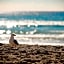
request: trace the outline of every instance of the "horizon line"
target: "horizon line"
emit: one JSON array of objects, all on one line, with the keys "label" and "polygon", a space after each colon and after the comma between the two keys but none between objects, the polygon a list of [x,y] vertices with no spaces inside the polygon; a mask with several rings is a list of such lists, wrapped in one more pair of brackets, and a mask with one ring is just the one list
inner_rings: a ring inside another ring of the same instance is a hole
[{"label": "horizon line", "polygon": [[36,10],[34,11],[12,11],[0,12],[0,14],[3,13],[10,13],[21,12],[64,12],[63,10],[52,10],[54,11],[49,10],[45,11],[47,10],[44,11],[40,10],[41,11]]}]

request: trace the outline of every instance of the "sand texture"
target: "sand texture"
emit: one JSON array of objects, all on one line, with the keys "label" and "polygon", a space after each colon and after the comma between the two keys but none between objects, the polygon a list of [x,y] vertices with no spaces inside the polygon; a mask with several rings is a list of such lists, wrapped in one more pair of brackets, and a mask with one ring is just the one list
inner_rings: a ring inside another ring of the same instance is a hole
[{"label": "sand texture", "polygon": [[19,45],[16,47],[17,48],[11,47],[7,44],[5,45],[1,45],[0,48],[0,64],[64,64],[64,46],[52,46],[48,45],[50,46],[40,45]]}]

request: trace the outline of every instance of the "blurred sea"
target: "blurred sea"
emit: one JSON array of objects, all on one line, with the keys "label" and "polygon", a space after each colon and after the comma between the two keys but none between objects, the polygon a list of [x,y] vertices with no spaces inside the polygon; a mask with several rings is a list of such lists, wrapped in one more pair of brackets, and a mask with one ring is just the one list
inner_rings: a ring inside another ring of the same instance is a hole
[{"label": "blurred sea", "polygon": [[14,38],[16,38],[20,44],[42,44],[40,45],[44,44],[48,44],[52,45],[55,44],[53,45],[59,44],[63,44],[64,42],[64,11],[62,12],[58,11],[60,12],[55,11],[57,12],[49,12],[45,11],[41,12],[40,11],[38,12],[34,11],[36,12],[18,12],[4,13],[0,13],[0,42],[3,43],[8,43],[9,38],[11,33],[15,33],[18,35]]}]

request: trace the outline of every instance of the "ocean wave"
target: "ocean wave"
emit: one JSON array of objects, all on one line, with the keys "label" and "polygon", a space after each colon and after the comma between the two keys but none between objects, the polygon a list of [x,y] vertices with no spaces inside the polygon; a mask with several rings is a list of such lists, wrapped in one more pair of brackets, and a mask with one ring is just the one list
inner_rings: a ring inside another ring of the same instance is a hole
[{"label": "ocean wave", "polygon": [[[60,35],[56,34],[41,34],[31,35],[27,35],[15,34],[17,35],[16,38],[30,38],[28,39],[33,38],[64,38],[64,34],[58,34]],[[10,36],[10,34],[1,34],[0,37],[5,38],[11,37]]]},{"label": "ocean wave", "polygon": [[61,21],[59,20],[64,21],[64,11],[58,11],[60,12],[56,11],[54,12],[50,11],[46,12],[48,11],[33,11],[29,12],[31,11],[25,12],[27,11],[19,12],[20,11],[17,12],[5,13],[0,14],[0,19],[3,20],[1,19],[12,20],[44,20],[48,21],[46,20],[52,21],[50,20],[57,21]]},{"label": "ocean wave", "polygon": [[10,21],[2,20],[4,21],[0,21],[0,25],[5,25],[10,27],[18,25],[28,25],[28,27],[31,25],[36,25],[34,26],[43,25],[60,25],[64,26],[64,21],[38,21],[28,20],[16,21]]},{"label": "ocean wave", "polygon": [[11,21],[7,20],[9,21],[2,20],[1,22],[0,20],[0,34],[6,34],[4,33],[9,34],[13,32],[14,32],[18,34],[63,34],[64,32],[64,21],[33,21],[29,20],[19,21]]},{"label": "ocean wave", "polygon": [[[35,44],[42,45],[51,45],[55,44],[58,45],[56,44],[61,45],[61,42],[63,45],[64,41],[64,34],[57,35],[53,35],[49,34],[48,35],[44,34],[40,35],[36,34],[38,35],[22,35],[16,34],[15,39],[17,39],[20,44],[24,44],[35,45]],[[10,33],[9,35],[3,34],[4,35],[0,35],[0,42],[3,43],[8,44],[9,43]]]}]

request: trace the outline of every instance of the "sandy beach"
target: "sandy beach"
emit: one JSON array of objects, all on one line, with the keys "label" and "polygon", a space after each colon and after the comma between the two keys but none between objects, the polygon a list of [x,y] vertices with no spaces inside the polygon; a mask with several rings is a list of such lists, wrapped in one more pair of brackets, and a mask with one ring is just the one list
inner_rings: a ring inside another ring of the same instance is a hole
[{"label": "sandy beach", "polygon": [[21,46],[21,44],[16,47],[16,48],[8,46],[10,45],[8,44],[4,44],[6,45],[1,45],[0,48],[0,64],[64,64],[64,46],[58,46],[44,45],[26,45],[22,44]]}]

